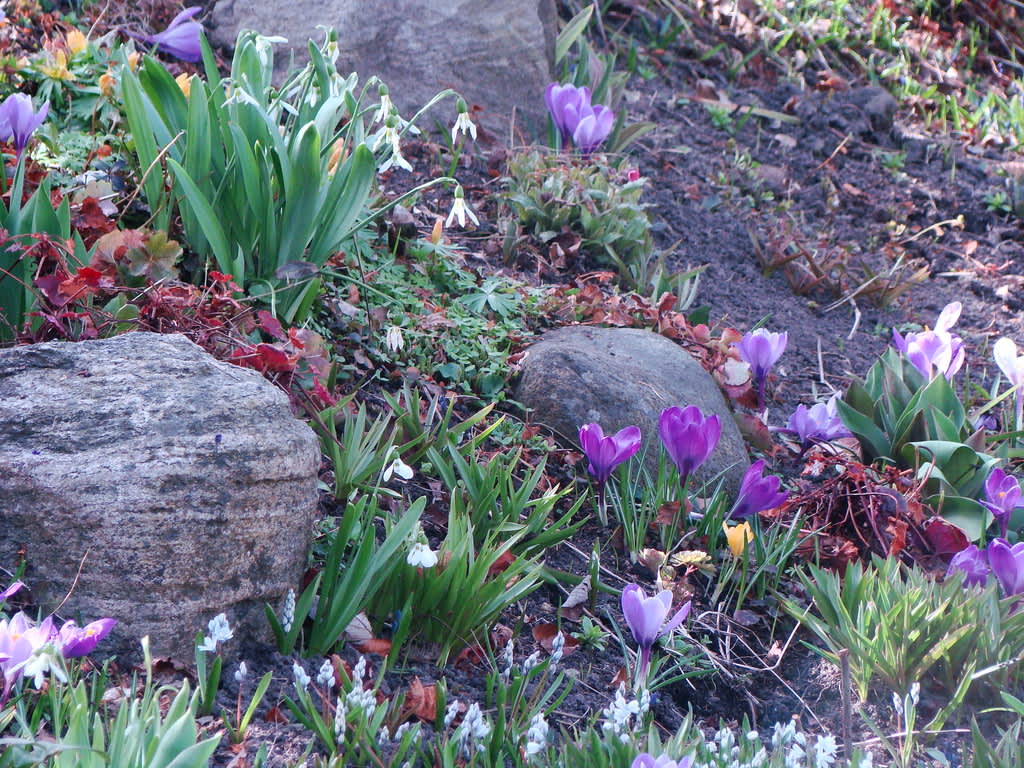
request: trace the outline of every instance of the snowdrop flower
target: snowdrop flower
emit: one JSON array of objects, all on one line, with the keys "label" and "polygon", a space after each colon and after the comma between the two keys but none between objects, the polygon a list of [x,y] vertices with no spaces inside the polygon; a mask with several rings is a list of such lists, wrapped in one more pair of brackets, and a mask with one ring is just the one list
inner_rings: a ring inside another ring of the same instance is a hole
[{"label": "snowdrop flower", "polygon": [[460,98],[457,102],[457,111],[458,115],[451,133],[452,144],[455,144],[457,137],[460,132],[471,137],[475,141],[477,137],[477,128],[470,118],[466,102]]},{"label": "snowdrop flower", "polygon": [[379,132],[372,148],[374,152],[387,143],[391,148],[391,155],[378,169],[378,173],[384,173],[395,165],[408,171],[413,171],[412,167],[401,153],[400,136],[398,128],[399,122],[398,117],[392,113],[387,119],[383,130]]},{"label": "snowdrop flower", "polygon": [[215,652],[218,644],[222,644],[233,637],[233,633],[228,623],[225,613],[220,613],[208,622],[208,630],[209,634],[205,636],[203,642],[198,646],[198,650],[202,652]]},{"label": "snowdrop flower", "polygon": [[385,345],[389,351],[393,353],[404,349],[405,344],[402,329],[397,326],[392,326],[388,328],[385,337]]},{"label": "snowdrop flower", "polygon": [[416,542],[411,548],[407,556],[407,564],[414,567],[421,568],[432,568],[437,564],[438,560],[437,554],[431,550],[428,545],[421,542]]},{"label": "snowdrop flower", "polygon": [[[384,484],[389,481],[393,475],[397,475],[397,477],[403,480],[408,480],[412,478],[414,474],[413,469],[403,462],[400,456],[397,456],[382,472],[381,480]],[[392,446],[392,452],[397,450]]]},{"label": "snowdrop flower", "polygon": [[372,123],[383,122],[391,115],[394,110],[394,106],[390,98],[388,86],[383,83],[379,85],[378,90],[380,101],[378,108],[373,117]]},{"label": "snowdrop flower", "polygon": [[445,226],[449,227],[456,219],[461,227],[465,228],[467,215],[474,225],[479,225],[479,220],[472,210],[466,203],[463,189],[460,184],[455,190],[452,208],[448,216],[445,221]]}]

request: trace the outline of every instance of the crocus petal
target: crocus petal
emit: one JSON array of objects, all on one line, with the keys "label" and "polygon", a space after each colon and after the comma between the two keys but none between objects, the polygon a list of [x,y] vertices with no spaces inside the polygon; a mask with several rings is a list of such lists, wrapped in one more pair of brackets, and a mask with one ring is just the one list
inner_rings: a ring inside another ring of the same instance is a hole
[{"label": "crocus petal", "polygon": [[1019,542],[1011,547],[1005,539],[997,538],[989,542],[987,552],[989,565],[993,574],[1002,586],[1005,597],[1024,593],[1024,542]]},{"label": "crocus petal", "polygon": [[984,586],[988,579],[990,572],[986,551],[980,549],[975,545],[971,544],[952,557],[946,573],[947,578],[958,570],[965,574],[963,584],[965,588],[975,586]]},{"label": "crocus petal", "polygon": [[935,331],[946,332],[956,323],[959,318],[962,310],[962,306],[961,302],[953,302],[945,306],[937,320],[935,326]]},{"label": "crocus petal", "polygon": [[[669,634],[683,622],[689,615],[691,608],[691,602],[687,601],[665,625],[661,629],[658,636],[663,636]],[[664,591],[669,594],[671,600],[671,593]]]},{"label": "crocus petal", "polygon": [[630,629],[635,642],[642,647],[650,647],[655,638],[648,638],[644,631],[645,624],[644,609],[644,597],[642,589],[638,585],[632,584],[624,588],[621,597],[621,606],[627,625]]},{"label": "crocus petal", "polygon": [[1024,381],[1024,356],[1018,357],[1016,343],[1006,337],[1002,337],[995,344],[993,348],[993,356],[1000,369],[1013,386],[1020,386]]}]

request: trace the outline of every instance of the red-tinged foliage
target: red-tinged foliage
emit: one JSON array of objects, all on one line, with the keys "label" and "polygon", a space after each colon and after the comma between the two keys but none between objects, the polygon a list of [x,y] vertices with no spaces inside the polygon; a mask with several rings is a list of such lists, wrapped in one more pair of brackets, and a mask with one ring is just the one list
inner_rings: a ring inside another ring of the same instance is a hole
[{"label": "red-tinged foliage", "polygon": [[580,641],[577,639],[560,630],[557,624],[551,623],[543,623],[535,625],[532,629],[532,633],[536,642],[550,654],[552,651],[554,638],[559,634],[562,634],[564,644],[562,653],[563,657],[567,656],[574,652],[580,646]]},{"label": "red-tinged foliage", "polygon": [[904,561],[922,563],[946,550],[939,547],[941,535],[954,538],[948,529],[936,527],[933,535],[928,536],[928,528],[936,526],[933,519],[926,522],[920,484],[914,482],[912,471],[893,468],[875,469],[846,456],[816,455],[810,460],[815,470],[812,477],[802,477],[797,482],[799,490],[781,510],[765,513],[766,517],[791,520],[794,513],[805,514],[805,531],[818,533],[799,547],[798,554],[810,559],[816,558],[821,565],[842,571],[849,562],[868,558],[872,555],[901,557]]},{"label": "red-tinged foliage", "polygon": [[103,212],[97,199],[93,197],[87,197],[72,213],[72,226],[78,232],[87,248],[91,248],[102,236],[116,230],[116,222]]},{"label": "red-tinged foliage", "polygon": [[437,709],[436,684],[423,685],[417,675],[409,684],[398,719],[399,722],[404,722],[414,717],[423,722],[433,723],[436,719]]}]

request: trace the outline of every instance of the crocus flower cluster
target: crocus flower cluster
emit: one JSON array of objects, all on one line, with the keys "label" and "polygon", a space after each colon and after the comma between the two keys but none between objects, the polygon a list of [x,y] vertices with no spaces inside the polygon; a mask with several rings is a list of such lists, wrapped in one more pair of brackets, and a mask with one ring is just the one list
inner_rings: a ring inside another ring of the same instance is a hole
[{"label": "crocus flower cluster", "polygon": [[[51,616],[36,624],[21,611],[8,620],[0,619],[0,673],[3,677],[3,688],[0,694],[0,706],[6,701],[14,684],[23,676],[35,677],[35,687],[41,687],[44,674],[50,671],[64,679],[58,656],[66,659],[84,656],[92,652],[100,641],[110,632],[116,622],[113,618],[104,618],[79,628],[74,621],[67,621],[58,630]],[[20,584],[16,583],[2,593],[7,598]]]},{"label": "crocus flower cluster", "polygon": [[691,605],[688,601],[670,619],[666,620],[672,605],[672,591],[662,590],[656,597],[646,597],[641,587],[632,583],[623,589],[621,599],[621,607],[625,620],[640,651],[640,661],[637,680],[645,681],[652,648],[659,638],[668,634],[682,623],[690,613]]},{"label": "crocus flower cluster", "polygon": [[960,316],[962,306],[960,302],[952,302],[943,309],[938,318],[934,329],[908,334],[905,338],[893,328],[893,344],[923,376],[929,379],[936,373],[942,374],[946,379],[952,379],[962,366],[965,359],[965,349],[962,338],[949,332]]},{"label": "crocus flower cluster", "polygon": [[692,761],[692,757],[685,757],[678,760],[674,760],[665,754],[655,757],[645,752],[638,755],[631,764],[631,768],[690,768]]},{"label": "crocus flower cluster", "polygon": [[140,36],[139,40],[157,47],[161,51],[184,61],[195,63],[201,59],[201,51],[200,38],[203,28],[201,24],[190,19],[202,11],[202,7],[196,6],[185,9],[176,16],[164,31],[154,35]]},{"label": "crocus flower cluster", "polygon": [[17,156],[20,158],[32,135],[42,124],[47,117],[49,106],[49,102],[44,103],[38,111],[34,110],[31,98],[25,93],[14,93],[7,97],[0,106],[0,140],[13,142]]},{"label": "crocus flower cluster", "polygon": [[1024,355],[1017,355],[1017,346],[1011,339],[1003,337],[996,342],[993,348],[993,355],[997,364],[1012,386],[1017,387],[1015,405],[1016,418],[1014,427],[1019,431],[1024,425]]},{"label": "crocus flower cluster", "polygon": [[990,575],[994,576],[1000,585],[1005,597],[1024,595],[1024,541],[1011,546],[1005,539],[996,538],[990,541],[986,549],[982,550],[972,544],[953,557],[947,571],[947,576],[960,569],[965,574],[964,587],[986,584]]},{"label": "crocus flower cluster", "polygon": [[826,403],[817,403],[809,408],[805,405],[800,404],[789,418],[785,431],[795,435],[801,444],[801,452],[806,452],[813,444],[827,442],[843,437],[849,437],[851,434],[840,418],[836,404],[837,396],[833,395]]},{"label": "crocus flower cluster", "polygon": [[610,108],[603,105],[591,103],[591,93],[589,88],[566,84],[550,83],[546,89],[545,100],[554,123],[560,134],[563,146],[567,146],[571,141],[583,154],[587,155],[595,151],[611,132],[615,118]]},{"label": "crocus flower cluster", "polygon": [[780,490],[781,479],[773,475],[763,476],[765,462],[759,459],[749,467],[742,480],[740,490],[729,515],[732,519],[741,519],[749,517],[762,511],[775,508],[785,502],[789,496]]},{"label": "crocus flower cluster", "polygon": [[741,357],[751,367],[751,374],[755,384],[758,403],[758,407],[763,409],[765,404],[764,392],[768,375],[771,369],[785,351],[788,340],[787,332],[777,333],[771,332],[763,328],[758,328],[746,334],[736,345]]},{"label": "crocus flower cluster", "polygon": [[1024,501],[1018,480],[1014,477],[1005,473],[1001,468],[996,468],[990,472],[985,484],[985,499],[982,503],[991,511],[1000,528],[1001,535],[1005,538],[1007,534],[1009,521],[1014,510],[1024,505]]},{"label": "crocus flower cluster", "polygon": [[685,408],[673,407],[663,410],[659,420],[659,435],[669,457],[679,471],[681,487],[685,490],[689,478],[710,456],[717,445],[721,435],[721,424],[716,414],[706,418],[697,406],[689,406]]}]

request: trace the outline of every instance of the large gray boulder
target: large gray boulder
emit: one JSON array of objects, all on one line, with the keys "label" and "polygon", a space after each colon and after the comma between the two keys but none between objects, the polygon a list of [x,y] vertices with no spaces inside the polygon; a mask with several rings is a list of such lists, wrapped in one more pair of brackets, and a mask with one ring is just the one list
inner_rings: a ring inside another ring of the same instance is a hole
[{"label": "large gray boulder", "polygon": [[706,415],[717,414],[722,424],[721,440],[708,461],[697,474],[697,480],[706,480],[724,472],[728,489],[736,490],[749,463],[744,444],[731,412],[715,380],[681,346],[649,330],[569,326],[547,332],[531,345],[521,364],[521,375],[513,396],[533,413],[533,419],[560,434],[569,444],[578,444],[578,427],[590,422],[600,423],[606,435],[633,424],[642,430],[648,465],[655,467],[659,449],[658,422],[662,410],[674,406],[697,405]]},{"label": "large gray boulder", "polygon": [[[307,40],[323,41],[322,25],[337,29],[340,55],[337,68],[344,74],[357,71],[363,81],[375,74],[389,85],[391,97],[407,120],[434,95],[447,87],[461,92],[469,104],[483,107],[482,122],[505,140],[514,110],[519,128],[530,122],[536,127],[544,117],[544,90],[551,77],[557,21],[554,0],[321,0],[295,0],[286,4],[264,0],[215,0],[207,24],[212,43],[231,49],[241,28],[286,37],[298,63],[305,63]],[[446,104],[449,126],[455,115],[454,102]],[[286,63],[290,56],[279,53],[277,61]],[[443,121],[445,113],[438,111],[433,114]]]},{"label": "large gray boulder", "polygon": [[44,611],[60,608],[61,616],[89,620],[109,616],[120,622],[101,649],[136,656],[141,636],[149,635],[154,655],[190,661],[194,636],[217,613],[225,612],[238,640],[268,637],[263,601],[276,603],[299,582],[305,562],[317,499],[318,441],[309,427],[292,416],[287,396],[255,372],[217,361],[184,336],[133,333],[106,340],[39,344],[0,351],[0,564],[11,569],[22,552],[29,564],[24,579]]}]

